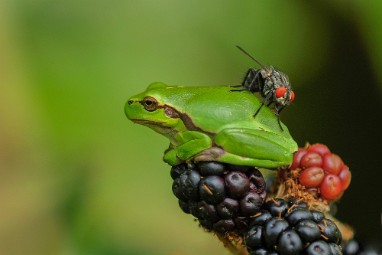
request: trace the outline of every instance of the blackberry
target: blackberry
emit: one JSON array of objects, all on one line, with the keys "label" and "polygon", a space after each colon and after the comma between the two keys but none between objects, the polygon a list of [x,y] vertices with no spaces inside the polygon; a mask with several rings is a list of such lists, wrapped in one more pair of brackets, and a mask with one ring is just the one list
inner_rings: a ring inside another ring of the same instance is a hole
[{"label": "blackberry", "polygon": [[172,189],[174,194],[179,200],[179,207],[186,213],[191,214],[198,219],[200,224],[208,230],[213,230],[219,233],[227,233],[227,232],[239,234],[243,233],[247,230],[250,217],[258,212],[266,197],[266,183],[260,171],[252,167],[241,167],[215,162],[202,162],[197,164],[183,164],[172,167],[171,174],[173,181]]},{"label": "blackberry", "polygon": [[249,224],[249,229],[245,236],[245,243],[250,254],[276,254],[287,255],[291,254],[324,255],[342,255],[340,246],[342,239],[341,233],[333,221],[324,217],[324,215],[320,212],[308,209],[306,203],[299,200],[293,200],[287,201],[280,198],[275,198],[266,202],[258,213],[251,217]]}]

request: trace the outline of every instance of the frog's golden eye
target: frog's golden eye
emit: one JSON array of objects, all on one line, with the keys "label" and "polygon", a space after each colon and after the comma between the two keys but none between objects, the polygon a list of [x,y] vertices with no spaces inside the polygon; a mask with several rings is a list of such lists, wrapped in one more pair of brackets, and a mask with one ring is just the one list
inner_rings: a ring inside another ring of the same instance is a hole
[{"label": "frog's golden eye", "polygon": [[145,97],[141,102],[144,107],[147,111],[153,111],[157,109],[158,107],[158,102],[155,98],[151,97],[147,96],[149,97]]}]

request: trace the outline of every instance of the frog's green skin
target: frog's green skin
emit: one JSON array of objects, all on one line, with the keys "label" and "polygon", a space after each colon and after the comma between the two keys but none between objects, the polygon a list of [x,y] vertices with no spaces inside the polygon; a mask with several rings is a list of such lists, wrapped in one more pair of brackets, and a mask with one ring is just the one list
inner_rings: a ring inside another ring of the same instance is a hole
[{"label": "frog's green skin", "polygon": [[214,161],[238,165],[253,166],[262,168],[273,169],[291,164],[293,154],[298,148],[296,143],[290,135],[286,126],[282,124],[284,131],[280,129],[277,118],[272,110],[265,108],[254,119],[253,114],[261,104],[258,98],[249,91],[237,92],[232,92],[229,86],[196,87],[170,86],[158,82],[150,85],[144,92],[130,98],[126,104],[125,109],[126,116],[134,122],[144,125],[169,138],[170,142],[169,149],[165,151],[163,160],[172,166],[189,161]]}]

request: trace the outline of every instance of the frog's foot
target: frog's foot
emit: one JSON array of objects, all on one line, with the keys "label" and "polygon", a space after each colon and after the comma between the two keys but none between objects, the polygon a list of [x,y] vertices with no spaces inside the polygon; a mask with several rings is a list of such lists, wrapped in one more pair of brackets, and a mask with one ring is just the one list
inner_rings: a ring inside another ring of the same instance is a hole
[{"label": "frog's foot", "polygon": [[183,162],[177,155],[176,150],[170,148],[166,150],[163,157],[163,161],[167,163],[172,166],[174,166],[182,163]]},{"label": "frog's foot", "polygon": [[223,154],[227,153],[224,150],[218,147],[212,147],[210,148],[205,150],[201,152],[194,157],[194,161],[196,162],[203,161],[220,161],[218,160]]}]

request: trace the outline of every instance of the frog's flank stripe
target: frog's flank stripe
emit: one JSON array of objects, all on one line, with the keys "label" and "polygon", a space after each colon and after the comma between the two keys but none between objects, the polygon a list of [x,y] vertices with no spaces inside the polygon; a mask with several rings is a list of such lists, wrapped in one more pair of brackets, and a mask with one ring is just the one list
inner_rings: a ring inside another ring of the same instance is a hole
[{"label": "frog's flank stripe", "polygon": [[163,107],[166,114],[168,116],[172,118],[180,118],[188,130],[199,131],[203,132],[211,136],[215,135],[215,133],[206,131],[195,125],[190,117],[186,113],[180,112],[174,108],[168,105],[164,105]]}]

